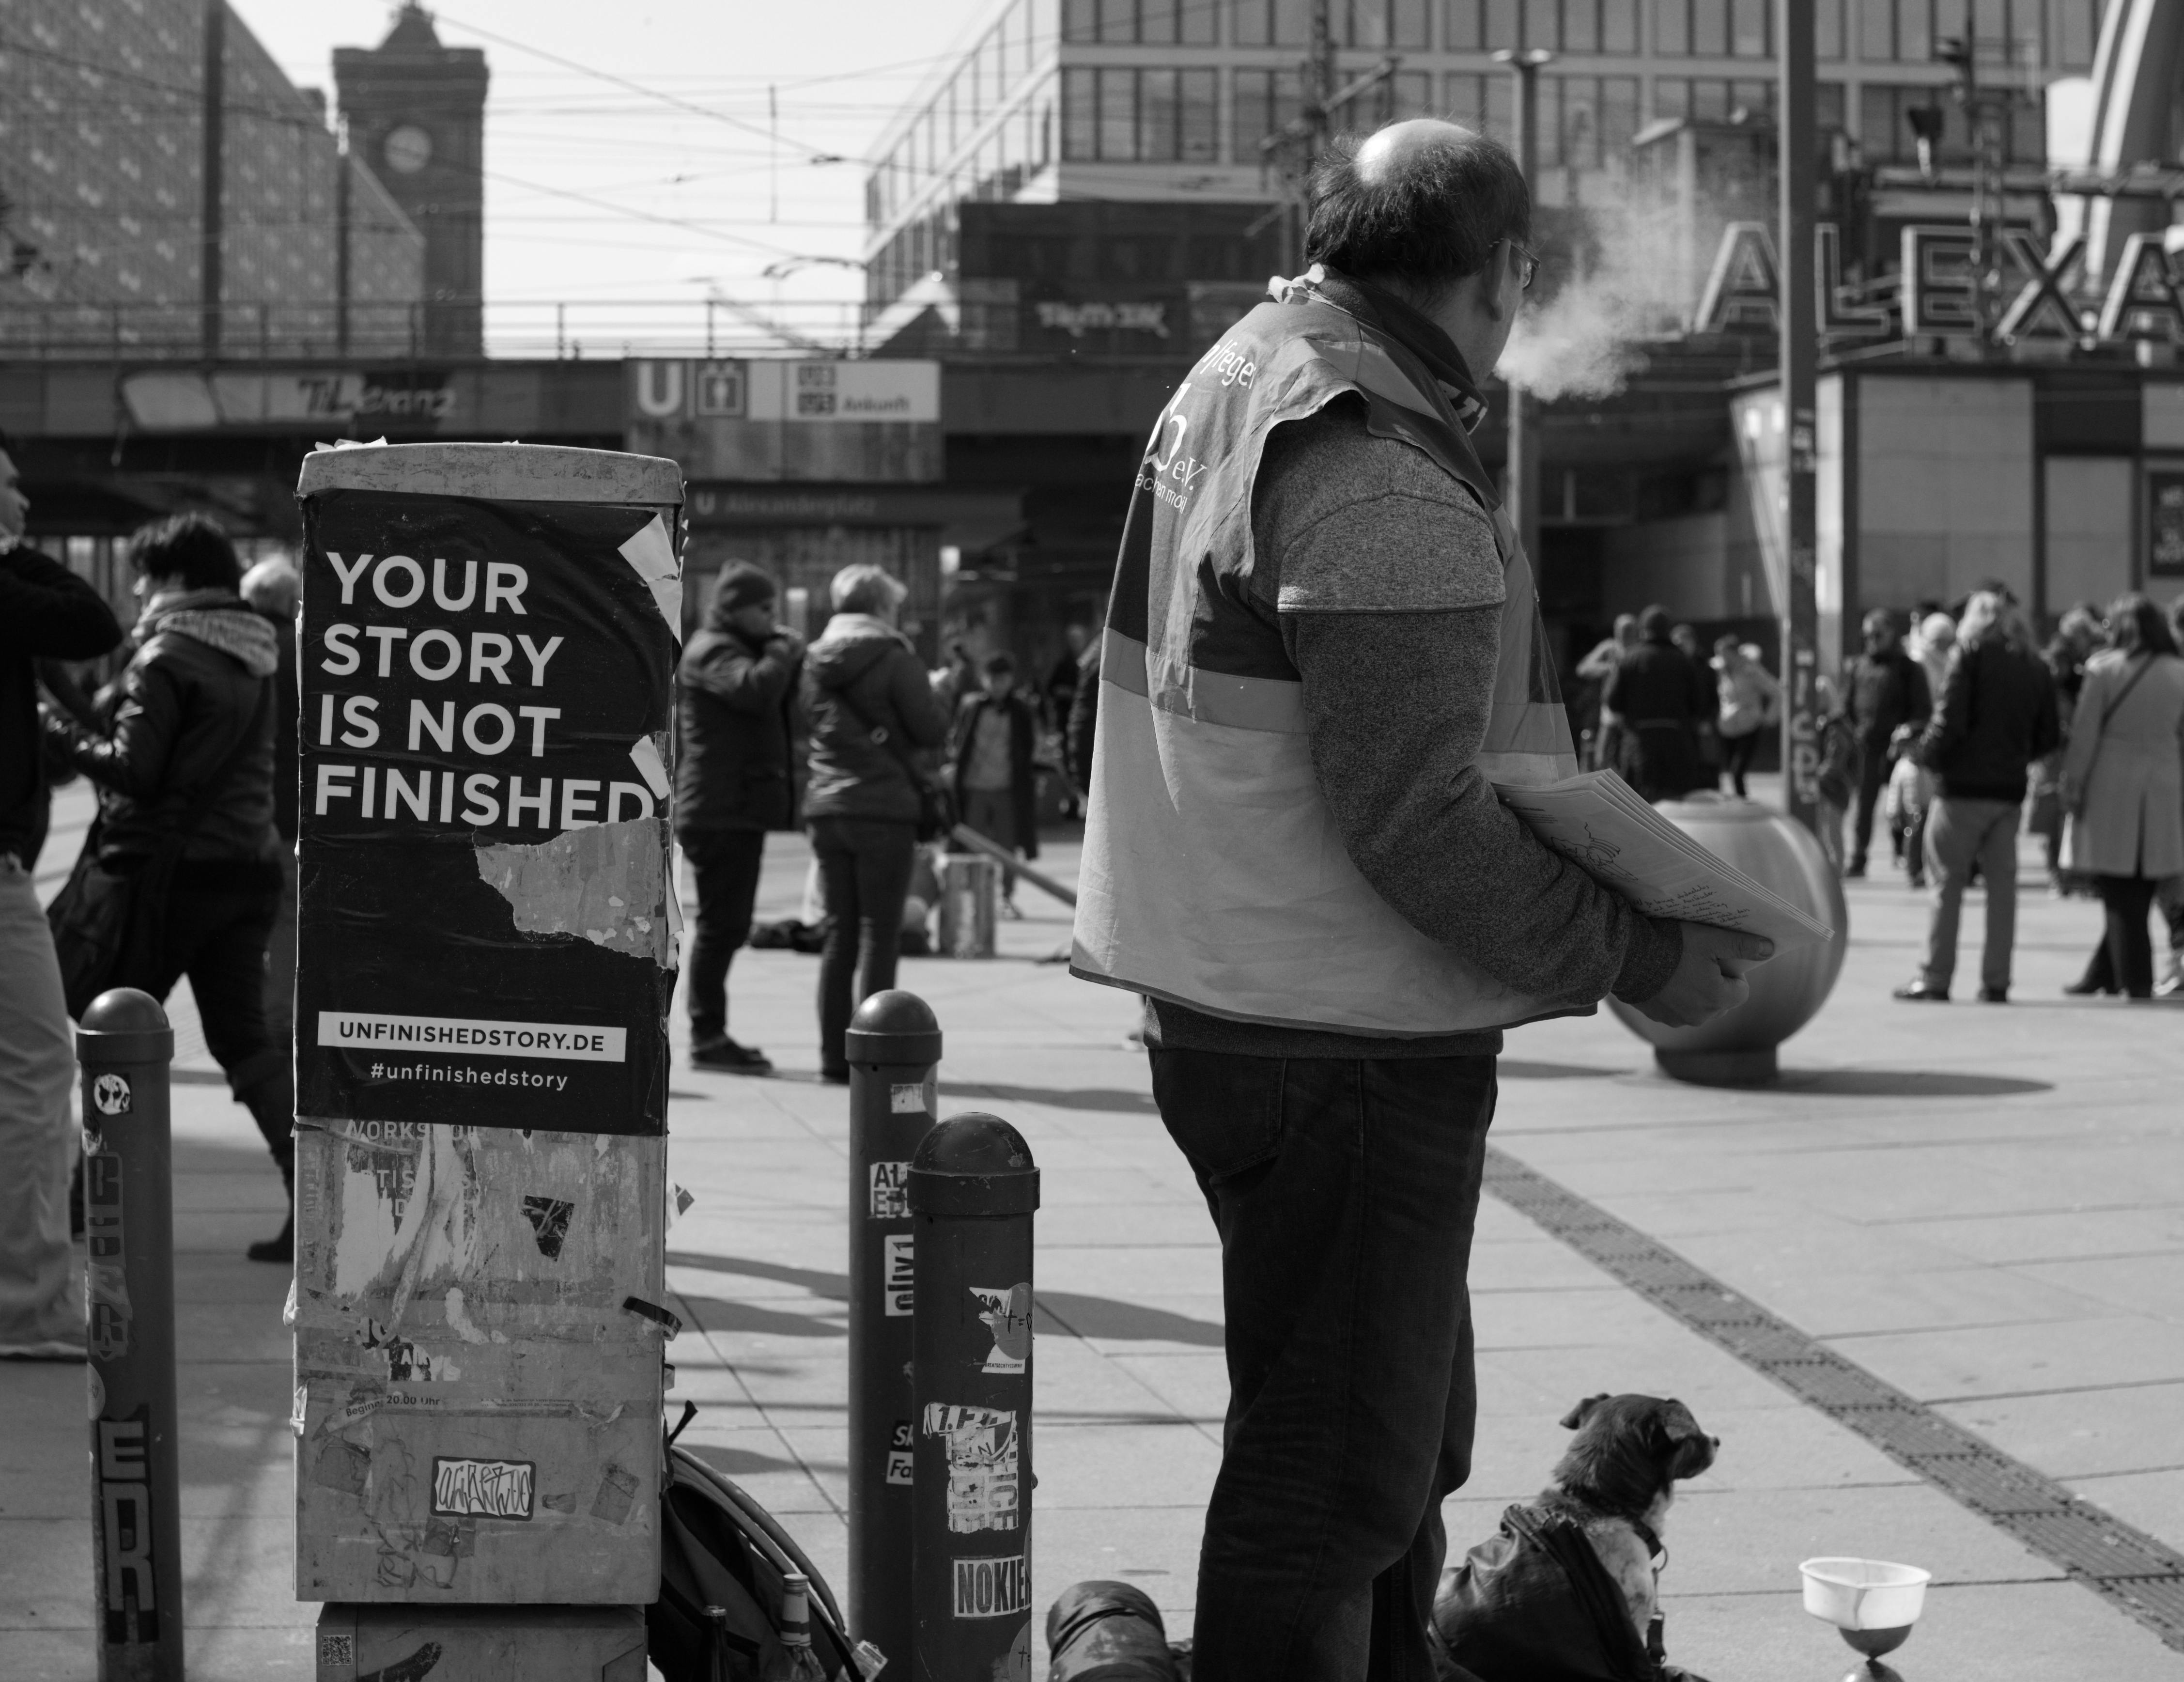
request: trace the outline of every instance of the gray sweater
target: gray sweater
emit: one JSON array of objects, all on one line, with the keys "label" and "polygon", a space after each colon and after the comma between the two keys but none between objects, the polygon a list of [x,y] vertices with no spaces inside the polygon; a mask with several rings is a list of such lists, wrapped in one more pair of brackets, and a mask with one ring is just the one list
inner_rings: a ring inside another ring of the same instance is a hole
[{"label": "gray sweater", "polygon": [[[1642,1002],[1666,986],[1682,954],[1676,925],[1655,922],[1540,843],[1500,802],[1473,763],[1486,731],[1499,645],[1502,576],[1490,521],[1474,497],[1412,445],[1369,433],[1362,403],[1346,398],[1271,437],[1254,492],[1252,603],[1279,627],[1301,681],[1316,776],[1352,860],[1371,886],[1407,921],[1511,987],[1532,994],[1590,993]],[[1240,1023],[1149,999],[1145,1028],[1149,1044],[1284,1058],[1490,1055],[1502,1049],[1500,1031],[1405,1039],[1303,1031]]]}]

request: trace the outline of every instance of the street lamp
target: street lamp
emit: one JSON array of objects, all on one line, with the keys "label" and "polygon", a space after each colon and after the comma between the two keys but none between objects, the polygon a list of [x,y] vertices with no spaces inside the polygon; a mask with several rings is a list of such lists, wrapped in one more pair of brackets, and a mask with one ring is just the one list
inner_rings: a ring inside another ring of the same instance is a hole
[{"label": "street lamp", "polygon": [[[1507,435],[1505,497],[1521,544],[1538,575],[1540,524],[1540,466],[1535,406],[1529,393],[1512,378],[1507,380]],[[1534,187],[1537,172],[1536,73],[1555,56],[1545,48],[1497,49],[1491,57],[1513,72],[1513,151],[1529,189]]]}]

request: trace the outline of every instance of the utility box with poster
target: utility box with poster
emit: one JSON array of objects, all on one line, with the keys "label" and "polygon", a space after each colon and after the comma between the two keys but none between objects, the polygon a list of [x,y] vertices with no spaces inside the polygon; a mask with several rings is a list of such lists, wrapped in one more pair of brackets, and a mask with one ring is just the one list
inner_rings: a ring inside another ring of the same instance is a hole
[{"label": "utility box with poster", "polygon": [[657,1593],[663,1344],[677,1324],[663,1304],[667,1026],[678,923],[670,864],[671,682],[680,631],[680,475],[672,462],[611,453],[515,445],[423,445],[320,449],[306,459],[299,487],[304,532],[298,871],[296,1384],[298,1597],[348,1602],[645,1604]]},{"label": "utility box with poster", "polygon": [[501,1608],[389,1607],[333,1603],[324,1607],[315,1629],[315,1682],[436,1682],[443,1676],[449,1682],[646,1682],[646,1629],[641,1607],[535,1607],[514,1615]]}]

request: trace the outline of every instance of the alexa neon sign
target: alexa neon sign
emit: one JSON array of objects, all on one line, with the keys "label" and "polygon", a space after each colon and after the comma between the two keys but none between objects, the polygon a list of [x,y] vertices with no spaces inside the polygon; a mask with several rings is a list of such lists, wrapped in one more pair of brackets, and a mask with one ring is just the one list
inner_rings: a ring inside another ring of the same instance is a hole
[{"label": "alexa neon sign", "polygon": [[[2087,345],[2150,340],[2184,343],[2184,286],[2159,234],[2141,233],[2130,236],[2104,291],[2097,293],[2069,283],[2085,249],[2082,237],[2072,237],[2051,252],[2026,231],[2011,228],[1999,233],[1999,256],[2004,282],[1996,335],[2004,342],[2043,341]],[[1975,235],[1964,226],[1921,225],[1902,230],[1901,284],[1894,303],[1852,300],[1842,287],[1838,230],[1825,222],[1816,227],[1814,278],[1818,327],[1825,337],[1880,340],[1921,337],[1978,337],[1981,333]],[[1739,220],[1724,229],[1693,325],[1701,332],[1776,326],[1780,270],[1771,231],[1765,223]]]}]

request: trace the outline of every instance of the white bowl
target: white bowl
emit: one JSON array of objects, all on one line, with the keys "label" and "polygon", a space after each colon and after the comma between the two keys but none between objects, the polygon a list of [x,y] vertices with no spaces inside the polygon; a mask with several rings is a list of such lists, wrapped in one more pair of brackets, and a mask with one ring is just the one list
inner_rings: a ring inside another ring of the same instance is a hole
[{"label": "white bowl", "polygon": [[1804,1610],[1844,1629],[1880,1629],[1908,1626],[1918,1619],[1931,1573],[1917,1567],[1852,1557],[1821,1557],[1802,1562]]}]

